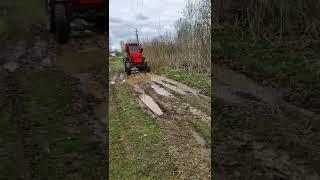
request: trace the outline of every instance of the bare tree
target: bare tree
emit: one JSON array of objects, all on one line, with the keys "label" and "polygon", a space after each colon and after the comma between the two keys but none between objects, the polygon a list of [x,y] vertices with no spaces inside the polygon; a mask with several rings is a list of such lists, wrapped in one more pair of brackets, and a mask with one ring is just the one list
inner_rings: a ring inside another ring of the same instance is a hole
[{"label": "bare tree", "polygon": [[159,28],[159,36],[150,40],[144,41],[145,56],[147,57],[153,66],[164,67],[169,67],[186,70],[192,72],[210,74],[211,56],[211,4],[209,0],[203,0],[199,2],[189,1],[188,2],[183,12],[183,17],[177,20],[174,33],[167,32],[163,32]]}]

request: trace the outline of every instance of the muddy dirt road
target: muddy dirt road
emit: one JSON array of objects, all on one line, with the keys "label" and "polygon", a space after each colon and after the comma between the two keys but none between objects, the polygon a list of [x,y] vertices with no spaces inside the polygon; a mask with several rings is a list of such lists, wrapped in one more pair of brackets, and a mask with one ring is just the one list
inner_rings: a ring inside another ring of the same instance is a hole
[{"label": "muddy dirt road", "polygon": [[15,44],[1,50],[0,82],[1,86],[1,99],[0,119],[2,124],[0,152],[1,156],[0,179],[43,179],[49,177],[56,179],[85,179],[89,177],[95,179],[106,179],[106,156],[107,152],[106,139],[106,118],[107,114],[106,105],[107,92],[105,87],[107,82],[105,46],[105,35],[86,31],[73,33],[67,45],[57,45],[52,36],[47,33],[45,25],[32,28],[29,35]]},{"label": "muddy dirt road", "polygon": [[[158,75],[147,73],[137,73],[127,76],[120,72],[120,73],[113,75],[109,81],[111,87],[111,91],[114,91],[116,86],[123,84],[127,85],[130,90],[130,96],[143,112],[155,122],[160,130],[160,135],[161,139],[164,143],[164,151],[168,151],[169,157],[157,161],[168,161],[175,166],[169,171],[174,171],[172,174],[182,179],[210,179],[211,175],[210,163],[211,159],[211,139],[210,132],[211,121],[210,114],[211,110],[210,103],[210,98],[199,93],[199,91],[176,81]],[[122,113],[120,109],[118,113]],[[159,164],[165,164],[160,162]]]},{"label": "muddy dirt road", "polygon": [[216,122],[213,126],[214,135],[213,156],[215,175],[217,179],[238,179],[245,176],[249,178],[258,179],[264,178],[275,179],[320,179],[319,175],[320,171],[319,167],[320,159],[318,149],[320,149],[319,138],[319,115],[307,109],[303,109],[296,106],[285,101],[283,97],[283,90],[262,86],[240,73],[233,71],[222,65],[214,65],[214,85],[213,89],[216,96],[213,108]]}]

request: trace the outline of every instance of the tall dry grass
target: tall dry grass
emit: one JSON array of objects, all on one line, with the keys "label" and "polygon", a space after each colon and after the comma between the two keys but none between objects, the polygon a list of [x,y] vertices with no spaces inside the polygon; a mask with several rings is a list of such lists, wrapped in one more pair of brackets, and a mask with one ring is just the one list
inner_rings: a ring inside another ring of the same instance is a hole
[{"label": "tall dry grass", "polygon": [[144,54],[149,63],[154,67],[169,67],[179,69],[183,69],[192,72],[210,74],[211,44],[211,13],[210,0],[202,0],[198,2],[190,1],[189,0],[183,12],[183,16],[177,20],[174,33],[166,32],[162,33],[155,38],[143,41],[142,43],[144,48]]},{"label": "tall dry grass", "polygon": [[213,4],[213,17],[215,21],[215,25],[223,25],[224,27],[228,27],[234,30],[247,31],[247,29],[254,39],[258,39],[262,38],[281,41],[286,37],[288,38],[293,37],[295,38],[300,37],[302,38],[307,37],[320,39],[320,0],[215,0]]}]

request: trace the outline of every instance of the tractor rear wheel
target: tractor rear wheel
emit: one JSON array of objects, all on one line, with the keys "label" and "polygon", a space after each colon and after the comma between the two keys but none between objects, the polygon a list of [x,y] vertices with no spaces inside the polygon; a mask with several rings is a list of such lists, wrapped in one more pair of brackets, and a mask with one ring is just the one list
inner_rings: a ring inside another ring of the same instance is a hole
[{"label": "tractor rear wheel", "polygon": [[147,64],[147,62],[145,62],[144,65],[144,71],[149,72],[150,72],[150,68]]},{"label": "tractor rear wheel", "polygon": [[57,42],[62,44],[66,43],[69,37],[70,30],[70,26],[66,13],[66,8],[64,4],[55,4],[55,22],[56,30],[55,34],[56,40]]}]

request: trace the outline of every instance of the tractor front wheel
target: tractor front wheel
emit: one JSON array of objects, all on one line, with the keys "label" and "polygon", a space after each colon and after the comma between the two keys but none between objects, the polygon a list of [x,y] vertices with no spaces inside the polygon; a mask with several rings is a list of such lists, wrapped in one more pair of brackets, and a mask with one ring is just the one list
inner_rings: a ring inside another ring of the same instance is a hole
[{"label": "tractor front wheel", "polygon": [[123,61],[124,71],[127,72],[127,64],[126,66],[127,62],[127,61],[124,57]]},{"label": "tractor front wheel", "polygon": [[126,69],[127,75],[131,75],[131,64],[127,62],[126,65]]},{"label": "tractor front wheel", "polygon": [[55,4],[55,22],[56,30],[55,34],[56,40],[57,42],[63,44],[67,42],[69,37],[70,30],[70,26],[66,13],[66,9],[65,5],[61,3],[62,4]]}]

